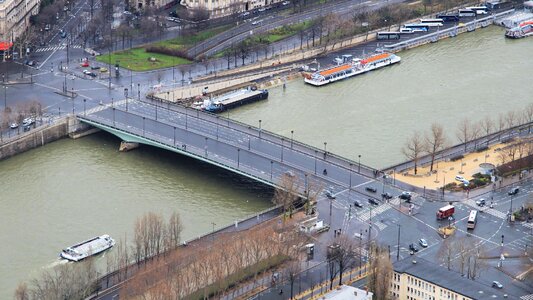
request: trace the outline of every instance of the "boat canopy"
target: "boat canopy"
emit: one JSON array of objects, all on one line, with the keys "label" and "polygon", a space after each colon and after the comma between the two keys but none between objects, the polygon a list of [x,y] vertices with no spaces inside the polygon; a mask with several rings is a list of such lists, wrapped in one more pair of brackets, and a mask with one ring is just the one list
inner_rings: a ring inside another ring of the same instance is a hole
[{"label": "boat canopy", "polygon": [[324,77],[332,74],[350,69],[352,66],[349,64],[345,64],[343,65],[319,72],[320,75],[324,76]]},{"label": "boat canopy", "polygon": [[362,61],[363,64],[366,64],[382,60],[388,58],[389,58],[390,54],[388,53],[381,53],[383,54],[376,55],[363,60]]}]

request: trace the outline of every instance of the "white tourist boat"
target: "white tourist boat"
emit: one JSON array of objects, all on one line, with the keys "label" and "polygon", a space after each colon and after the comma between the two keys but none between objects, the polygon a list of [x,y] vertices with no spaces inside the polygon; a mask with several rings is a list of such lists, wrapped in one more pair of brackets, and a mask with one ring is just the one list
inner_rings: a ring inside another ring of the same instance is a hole
[{"label": "white tourist boat", "polygon": [[61,252],[60,256],[65,259],[72,261],[79,261],[84,259],[90,256],[95,255],[104,251],[114,246],[116,242],[109,235],[105,234],[104,235],[93,238],[79,243],[65,249]]},{"label": "white tourist boat", "polygon": [[312,73],[313,74],[305,74],[304,82],[316,86],[320,86],[368,72],[379,68],[397,63],[401,61],[400,57],[391,53],[382,53],[380,54],[374,55],[364,59],[356,58],[343,64],[330,68]]}]

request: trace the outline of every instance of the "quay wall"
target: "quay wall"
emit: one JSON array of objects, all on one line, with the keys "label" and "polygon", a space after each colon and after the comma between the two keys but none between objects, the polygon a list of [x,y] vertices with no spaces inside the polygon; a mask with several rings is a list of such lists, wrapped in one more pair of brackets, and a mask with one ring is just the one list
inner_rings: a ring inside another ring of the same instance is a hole
[{"label": "quay wall", "polygon": [[27,132],[25,132],[10,138],[4,138],[2,142],[0,142],[0,160],[6,159],[8,158],[35,148],[40,147],[52,142],[68,136],[71,134],[78,135],[90,129],[90,126],[80,122],[74,116],[65,116],[47,124],[43,124],[34,128]]}]

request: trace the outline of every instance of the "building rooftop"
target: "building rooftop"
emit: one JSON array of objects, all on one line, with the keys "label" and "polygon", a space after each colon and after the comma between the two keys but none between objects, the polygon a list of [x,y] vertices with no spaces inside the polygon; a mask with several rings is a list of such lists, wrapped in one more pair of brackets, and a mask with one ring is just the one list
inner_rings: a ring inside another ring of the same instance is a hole
[{"label": "building rooftop", "polygon": [[458,293],[473,299],[517,299],[514,297],[510,297],[501,291],[488,285],[487,285],[475,280],[471,280],[454,271],[450,271],[445,268],[421,258],[408,258],[394,263],[393,267],[395,272],[408,274]]},{"label": "building rooftop", "polygon": [[324,295],[321,299],[338,300],[372,300],[373,293],[350,286],[343,285],[338,287]]}]

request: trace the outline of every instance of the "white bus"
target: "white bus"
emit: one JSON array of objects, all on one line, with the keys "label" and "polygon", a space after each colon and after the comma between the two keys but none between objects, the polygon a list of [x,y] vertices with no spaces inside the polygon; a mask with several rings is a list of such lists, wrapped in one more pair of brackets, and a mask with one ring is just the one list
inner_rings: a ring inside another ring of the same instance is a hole
[{"label": "white bus", "polygon": [[420,22],[418,22],[422,24],[433,23],[442,23],[445,21],[441,18],[436,18],[434,19],[420,19]]},{"label": "white bus", "polygon": [[476,16],[476,12],[470,9],[460,9],[459,12],[459,17],[474,17]]},{"label": "white bus", "polygon": [[487,7],[483,6],[478,6],[480,7],[468,7],[465,9],[469,9],[474,11],[477,15],[481,15],[488,14],[489,10]]},{"label": "white bus", "polygon": [[409,28],[413,30],[414,31],[429,31],[429,26],[426,24],[405,24],[404,23],[403,28]]},{"label": "white bus", "polygon": [[474,229],[476,225],[477,221],[477,210],[471,210],[468,219],[467,225],[467,229]]},{"label": "white bus", "polygon": [[377,39],[380,40],[395,40],[400,39],[400,32],[378,32],[377,35]]}]

